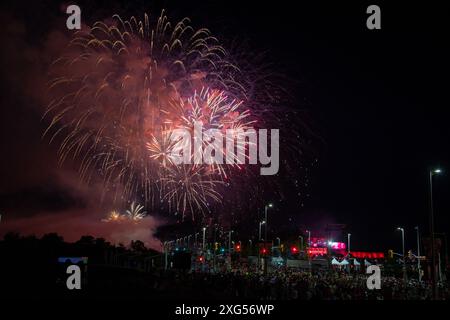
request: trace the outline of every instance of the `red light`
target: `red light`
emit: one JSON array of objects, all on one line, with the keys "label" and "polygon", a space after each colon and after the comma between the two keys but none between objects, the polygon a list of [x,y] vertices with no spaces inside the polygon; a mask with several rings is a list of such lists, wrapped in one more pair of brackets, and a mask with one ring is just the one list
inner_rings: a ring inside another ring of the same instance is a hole
[{"label": "red light", "polygon": [[241,247],[239,244],[237,245],[236,246],[236,251],[240,251]]},{"label": "red light", "polygon": [[292,248],[291,246],[291,251],[293,254],[298,253],[298,248],[294,246]]},{"label": "red light", "polygon": [[199,258],[200,263],[201,262],[203,262],[203,257],[201,255]]},{"label": "red light", "polygon": [[379,258],[383,259],[385,257],[383,252],[351,252],[351,255],[356,258],[364,258],[375,259]]},{"label": "red light", "polygon": [[311,255],[326,255],[327,253],[327,248],[311,248],[309,249],[308,250],[308,254]]},{"label": "red light", "polygon": [[267,249],[266,248],[262,248],[261,251],[262,254],[266,254],[267,253]]}]

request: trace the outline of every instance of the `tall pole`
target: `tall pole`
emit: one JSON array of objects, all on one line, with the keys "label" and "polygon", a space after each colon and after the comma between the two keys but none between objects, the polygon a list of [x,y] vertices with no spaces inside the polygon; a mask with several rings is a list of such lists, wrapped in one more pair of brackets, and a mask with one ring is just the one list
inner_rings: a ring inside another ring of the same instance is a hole
[{"label": "tall pole", "polygon": [[213,248],[212,252],[213,250],[213,268],[214,274],[216,271],[216,238],[217,228],[217,224],[215,224],[214,227],[214,235]]},{"label": "tall pole", "polygon": [[303,236],[299,236],[299,238],[301,241],[301,242],[300,245],[301,243],[299,250],[302,251],[303,251]]},{"label": "tall pole", "polygon": [[435,242],[434,223],[434,219],[433,196],[433,173],[437,171],[435,170],[430,170],[429,172],[430,200],[430,211],[429,213],[431,242],[431,260],[432,264],[431,268],[432,286],[432,293],[433,299],[437,299],[436,273],[436,265]]},{"label": "tall pole", "polygon": [[265,230],[264,241],[264,248],[266,248],[267,236],[268,221],[267,218],[267,210],[268,206],[266,204],[265,207],[265,214],[264,218],[265,224],[264,232]]},{"label": "tall pole", "polygon": [[406,264],[405,249],[405,245],[404,228],[399,228],[396,229],[399,230],[400,230],[402,235],[402,248],[403,266],[403,276],[405,283],[407,279],[406,274]]},{"label": "tall pole", "polygon": [[[305,231],[308,233],[308,249],[310,248],[311,242],[311,231],[309,230]],[[311,262],[311,258],[309,254],[308,255],[308,259],[309,271],[311,275],[312,269]]]},{"label": "tall pole", "polygon": [[420,241],[419,226],[416,226],[415,229],[416,229],[417,241],[417,263],[418,277],[418,281],[421,282],[421,273],[420,256]]},{"label": "tall pole", "polygon": [[228,245],[229,249],[229,253],[231,256],[231,235],[233,232],[231,229],[229,232],[229,247]]},{"label": "tall pole", "polygon": [[259,273],[260,270],[260,249],[261,233],[261,227],[263,222],[261,221],[259,221],[259,230],[258,245],[257,249],[258,251],[258,256],[257,267]]},{"label": "tall pole", "polygon": [[206,227],[203,227],[202,231],[203,229],[203,235],[202,250],[206,249],[205,248],[205,237]]},{"label": "tall pole", "polygon": [[405,248],[405,238],[404,229],[402,228],[402,246],[403,262],[403,271],[405,282],[406,280],[406,265]]},{"label": "tall pole", "polygon": [[264,260],[264,274],[267,274],[267,259],[268,251],[266,247],[267,239],[267,230],[268,226],[267,213],[267,205],[265,205],[265,225],[264,229],[265,233],[264,238],[264,247],[265,251]]},{"label": "tall pole", "polygon": [[260,221],[259,224],[259,235],[258,242],[260,242],[262,240],[261,235],[261,226],[266,222],[264,221]]},{"label": "tall pole", "polygon": [[442,281],[441,264],[441,259],[439,251],[438,253],[438,265],[439,277],[439,281]]},{"label": "tall pole", "polygon": [[351,234],[349,233],[347,234],[348,240],[348,254],[350,254],[350,242]]},{"label": "tall pole", "polygon": [[267,238],[268,220],[268,216],[267,214],[268,208],[274,206],[270,203],[265,205],[265,226],[264,231],[265,229],[264,245],[265,251],[266,253],[264,257],[264,272],[266,275],[267,271],[267,256],[268,250],[266,247],[267,242],[268,238]]}]

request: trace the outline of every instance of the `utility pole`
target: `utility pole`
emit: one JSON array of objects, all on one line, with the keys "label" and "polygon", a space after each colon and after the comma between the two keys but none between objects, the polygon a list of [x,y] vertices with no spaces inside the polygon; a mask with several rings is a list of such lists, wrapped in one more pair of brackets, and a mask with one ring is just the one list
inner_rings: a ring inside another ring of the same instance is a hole
[{"label": "utility pole", "polygon": [[415,229],[416,229],[417,241],[417,263],[418,277],[418,281],[421,282],[421,273],[420,256],[420,239],[419,226],[416,226]]}]

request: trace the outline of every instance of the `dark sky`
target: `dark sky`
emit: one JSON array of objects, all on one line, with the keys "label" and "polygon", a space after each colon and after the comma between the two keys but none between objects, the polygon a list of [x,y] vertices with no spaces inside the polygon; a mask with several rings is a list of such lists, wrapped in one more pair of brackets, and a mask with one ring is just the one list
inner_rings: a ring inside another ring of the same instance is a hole
[{"label": "dark sky", "polygon": [[[444,175],[435,178],[436,225],[439,232],[449,232],[450,188],[449,117],[450,113],[448,100],[449,74],[448,9],[435,4],[412,5],[408,2],[396,6],[379,3],[382,13],[382,30],[367,30],[365,10],[370,3],[351,4],[302,1],[185,1],[89,2],[79,1],[84,16],[94,21],[119,12],[124,16],[164,7],[177,16],[189,16],[198,25],[205,25],[216,34],[228,38],[239,37],[248,41],[254,50],[268,50],[267,58],[275,62],[294,82],[294,95],[299,108],[307,108],[314,130],[320,138],[315,145],[319,161],[311,175],[310,199],[303,209],[287,204],[283,218],[294,215],[307,226],[323,220],[348,224],[355,249],[383,249],[400,245],[399,235],[394,231],[397,226],[405,226],[408,245],[415,246],[414,226],[419,225],[425,231],[427,227],[428,167],[437,165],[443,167]],[[0,207],[19,202],[14,197],[27,199],[24,212],[42,205],[41,210],[63,212],[65,208],[82,208],[90,205],[76,200],[79,192],[67,192],[67,184],[58,178],[49,177],[50,185],[41,189],[40,182],[47,179],[47,174],[39,174],[47,165],[55,166],[52,147],[42,147],[38,137],[41,129],[37,116],[28,104],[37,102],[30,92],[23,92],[16,75],[11,75],[8,68],[2,68],[2,83],[7,92],[2,99],[1,124],[2,153],[11,155],[2,157]],[[59,23],[64,23],[65,15],[61,10],[62,4],[56,1],[43,1],[38,4],[22,5],[2,3],[2,12],[9,20],[25,26],[25,31],[16,36],[22,40],[13,43],[14,33],[8,33],[10,43],[1,51],[2,66],[8,66],[18,51],[27,48],[39,47],[42,37]],[[35,178],[23,179],[25,168],[28,175]],[[28,57],[26,62],[33,67],[33,59]],[[32,72],[23,67],[19,73]]]}]

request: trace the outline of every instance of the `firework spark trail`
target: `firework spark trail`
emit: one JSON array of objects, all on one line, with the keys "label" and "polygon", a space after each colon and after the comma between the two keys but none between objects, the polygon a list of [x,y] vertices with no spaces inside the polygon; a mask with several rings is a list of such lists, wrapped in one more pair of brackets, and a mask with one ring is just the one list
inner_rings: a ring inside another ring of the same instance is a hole
[{"label": "firework spark trail", "polygon": [[127,215],[130,220],[134,221],[138,221],[144,218],[146,214],[146,211],[143,211],[144,207],[143,205],[137,204],[134,202],[132,202],[130,206],[130,209],[126,210]]},{"label": "firework spark trail", "polygon": [[151,141],[147,143],[147,148],[150,154],[150,158],[160,162],[165,169],[169,165],[174,165],[173,155],[175,152],[175,148],[180,141],[182,137],[175,137],[171,128],[166,130],[161,130],[159,138],[154,135],[151,136]]},{"label": "firework spark trail", "polygon": [[183,219],[187,210],[192,213],[192,219],[195,219],[194,211],[198,211],[202,213],[209,207],[209,199],[213,201],[220,201],[221,197],[216,187],[224,183],[220,180],[215,180],[208,169],[202,166],[188,165],[181,165],[168,168],[165,177],[161,178],[166,191],[164,194],[163,199],[169,202],[170,206],[174,208],[178,212],[182,212]]}]

